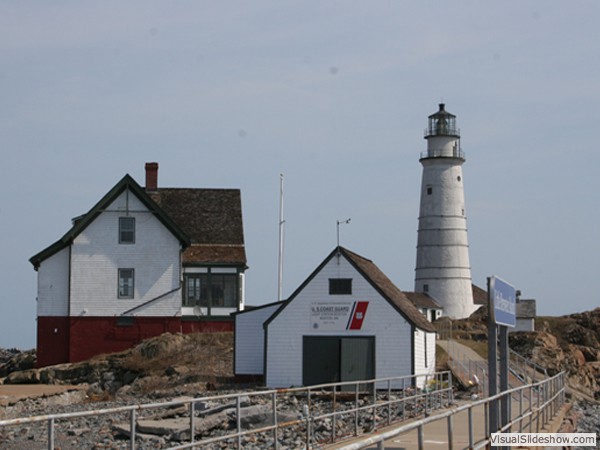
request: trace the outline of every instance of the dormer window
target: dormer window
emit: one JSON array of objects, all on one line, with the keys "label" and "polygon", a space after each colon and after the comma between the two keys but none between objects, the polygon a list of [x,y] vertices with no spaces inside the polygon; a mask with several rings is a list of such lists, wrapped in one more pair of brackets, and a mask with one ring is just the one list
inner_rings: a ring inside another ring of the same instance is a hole
[{"label": "dormer window", "polygon": [[329,281],[329,295],[352,295],[352,279],[340,278],[330,278]]},{"label": "dormer window", "polygon": [[135,244],[135,217],[119,217],[119,244]]}]

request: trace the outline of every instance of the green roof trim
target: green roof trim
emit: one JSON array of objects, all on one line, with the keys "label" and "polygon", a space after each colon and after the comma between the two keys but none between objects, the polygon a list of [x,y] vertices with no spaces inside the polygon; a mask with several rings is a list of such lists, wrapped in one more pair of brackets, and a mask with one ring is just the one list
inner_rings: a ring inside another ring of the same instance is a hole
[{"label": "green roof trim", "polygon": [[94,207],[84,215],[77,218],[73,225],[60,239],[32,257],[29,260],[36,270],[44,260],[57,253],[70,245],[76,237],[102,213],[104,209],[118,197],[123,191],[128,190],[134,194],[180,242],[184,248],[191,244],[191,240],[183,231],[150,197],[142,187],[127,173]]}]

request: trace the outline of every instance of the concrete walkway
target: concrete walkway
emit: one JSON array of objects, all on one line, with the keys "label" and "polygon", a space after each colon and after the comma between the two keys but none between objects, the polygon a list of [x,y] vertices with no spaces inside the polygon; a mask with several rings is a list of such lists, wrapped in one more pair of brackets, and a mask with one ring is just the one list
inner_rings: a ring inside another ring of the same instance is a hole
[{"label": "concrete walkway", "polygon": [[[423,447],[428,450],[437,450],[448,449],[448,424],[447,419],[441,419],[425,426],[423,430]],[[452,422],[453,448],[469,448],[469,426],[468,411],[464,411],[453,416]],[[383,447],[369,446],[364,448],[368,450],[376,450],[382,448],[389,450],[418,450],[418,434],[416,429],[410,432],[386,440]],[[473,443],[485,438],[485,414],[484,405],[472,408]],[[551,420],[545,428],[540,428],[539,433],[557,433],[569,407],[563,406],[556,416]],[[360,442],[360,437],[351,440],[325,447],[327,450],[340,449],[349,444]],[[411,420],[399,424],[378,430],[375,434],[380,434],[411,423]],[[518,405],[513,404],[513,417],[519,416]],[[523,424],[522,432],[529,432],[529,422]],[[530,450],[536,450],[543,449],[543,447],[531,447]],[[533,423],[531,432],[538,432]],[[512,431],[519,432],[518,424]],[[458,405],[466,404],[466,402],[459,402]],[[529,447],[518,447],[522,449],[529,449]]]}]

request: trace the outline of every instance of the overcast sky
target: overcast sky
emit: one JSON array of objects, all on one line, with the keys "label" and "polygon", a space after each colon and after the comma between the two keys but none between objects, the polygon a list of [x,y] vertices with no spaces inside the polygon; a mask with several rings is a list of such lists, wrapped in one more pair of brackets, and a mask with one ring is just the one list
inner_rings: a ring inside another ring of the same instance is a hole
[{"label": "overcast sky", "polygon": [[428,115],[437,111],[440,100],[457,118],[467,159],[463,169],[473,282],[485,289],[486,277],[495,274],[514,284],[526,298],[536,298],[540,315],[560,315],[599,307],[600,237],[600,149],[596,143],[600,130],[600,1],[527,1],[523,2],[441,1],[119,1],[4,1],[0,3],[0,204],[1,248],[0,347],[35,347],[36,273],[27,259],[60,238],[70,227],[72,218],[88,211],[126,172],[144,185],[144,162],[159,161],[159,187],[232,187],[241,189],[247,254],[247,303],[256,305],[277,300],[279,173],[285,173],[285,260],[283,294],[287,297],[336,246],[336,221],[352,217],[351,223],[340,227],[341,245],[373,260],[402,290],[413,291],[421,169],[419,154],[427,148],[423,135]]}]

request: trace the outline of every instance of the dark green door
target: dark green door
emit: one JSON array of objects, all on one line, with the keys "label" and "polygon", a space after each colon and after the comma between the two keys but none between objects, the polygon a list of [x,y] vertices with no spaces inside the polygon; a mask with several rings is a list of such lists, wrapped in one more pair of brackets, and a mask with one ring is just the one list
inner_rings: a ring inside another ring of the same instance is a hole
[{"label": "dark green door", "polygon": [[340,381],[339,367],[340,355],[340,346],[338,337],[324,337],[304,336],[303,341],[303,385],[307,386],[335,382]]},{"label": "dark green door", "polygon": [[375,378],[375,337],[363,337],[317,336],[303,336],[303,382],[305,386],[343,381],[352,381],[370,379]]},{"label": "dark green door", "polygon": [[374,364],[374,338],[341,338],[340,381],[351,381],[373,379],[375,375]]}]

